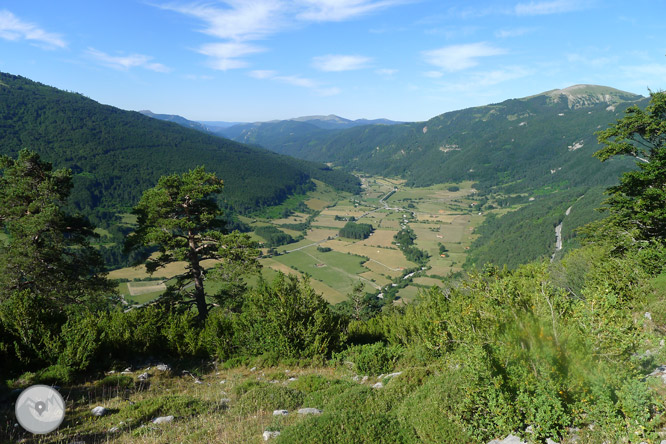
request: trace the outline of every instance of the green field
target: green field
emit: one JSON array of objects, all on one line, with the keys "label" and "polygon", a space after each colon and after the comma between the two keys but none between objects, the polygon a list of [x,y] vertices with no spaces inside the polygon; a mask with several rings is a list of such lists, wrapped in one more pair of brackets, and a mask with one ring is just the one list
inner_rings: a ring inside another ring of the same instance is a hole
[{"label": "green field", "polygon": [[[282,206],[239,219],[251,226],[272,225],[295,238],[305,236],[302,240],[276,248],[278,255],[260,260],[263,266],[262,277],[270,280],[279,272],[310,277],[312,286],[332,304],[344,300],[357,282],[363,282],[365,291],[377,294],[391,287],[391,283],[403,283],[403,276],[411,270],[419,270],[421,266],[408,260],[394,243],[393,236],[403,227],[409,226],[416,235],[415,246],[431,255],[426,265],[397,295],[404,301],[412,301],[422,288],[441,284],[441,278],[461,270],[472,242],[475,238],[474,229],[483,222],[486,213],[479,214],[474,208],[476,193],[470,182],[456,184],[458,191],[447,190],[454,184],[443,184],[422,188],[406,187],[403,181],[380,177],[362,177],[363,191],[360,195],[339,192],[316,180],[316,189],[304,195],[291,198]],[[376,230],[365,240],[342,239],[336,235],[351,216],[361,223],[370,223]],[[143,303],[161,293],[140,290],[143,283],[131,282],[132,296],[126,284],[121,284],[120,289],[128,302]],[[114,270],[110,277],[132,279],[147,277],[142,268]],[[169,277],[182,270],[182,264],[174,264],[154,277]],[[286,228],[282,225],[304,223],[309,219],[310,227],[302,232]],[[214,294],[221,285],[211,281],[207,286],[207,294]],[[125,214],[122,221],[131,225],[134,216]],[[440,256],[439,244],[446,246],[446,257]],[[317,247],[332,248],[331,252],[319,252]],[[262,242],[262,238],[251,232],[252,239]],[[259,278],[250,278],[250,285],[255,285]],[[507,212],[506,208],[495,212]],[[144,283],[148,287],[154,284]]]}]

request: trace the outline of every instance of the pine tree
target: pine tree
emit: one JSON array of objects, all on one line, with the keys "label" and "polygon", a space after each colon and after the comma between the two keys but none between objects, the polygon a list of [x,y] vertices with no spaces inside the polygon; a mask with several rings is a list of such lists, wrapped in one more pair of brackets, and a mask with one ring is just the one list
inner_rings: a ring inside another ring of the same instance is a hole
[{"label": "pine tree", "polygon": [[223,278],[226,284],[223,293],[217,296],[219,300],[238,298],[244,289],[241,275],[259,268],[256,258],[260,254],[247,235],[236,232],[227,235],[225,229],[226,222],[221,218],[222,212],[213,197],[223,190],[223,182],[212,173],[207,173],[202,166],[181,175],[176,174],[159,178],[157,186],[144,192],[133,212],[138,216],[138,228],[127,240],[128,249],[140,246],[158,246],[159,256],[147,259],[146,268],[149,273],[176,261],[183,261],[187,263],[185,272],[176,277],[176,283],[170,286],[164,297],[177,301],[196,305],[199,320],[203,321],[207,317],[209,305],[206,299],[205,280],[209,272],[202,262],[209,260],[221,261],[209,276]]},{"label": "pine tree", "polygon": [[641,240],[655,239],[662,241],[666,240],[666,92],[653,92],[648,107],[644,111],[636,106],[628,108],[625,116],[607,129],[598,133],[599,143],[606,146],[594,154],[603,162],[617,155],[631,155],[639,161],[636,170],[625,173],[621,178],[619,185],[609,188],[610,198],[605,202],[611,214],[611,221],[620,226],[630,229],[635,229],[637,238]]}]

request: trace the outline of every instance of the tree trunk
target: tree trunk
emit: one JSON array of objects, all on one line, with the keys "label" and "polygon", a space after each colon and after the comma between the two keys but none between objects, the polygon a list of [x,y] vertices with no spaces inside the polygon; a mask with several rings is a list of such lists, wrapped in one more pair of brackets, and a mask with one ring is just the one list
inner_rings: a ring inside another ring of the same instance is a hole
[{"label": "tree trunk", "polygon": [[190,252],[190,265],[192,272],[195,290],[194,291],[194,297],[198,311],[198,319],[203,322],[206,319],[208,312],[207,304],[205,298],[203,278],[203,270],[199,262],[199,257],[196,249],[197,248],[193,233],[188,233],[188,244]]}]

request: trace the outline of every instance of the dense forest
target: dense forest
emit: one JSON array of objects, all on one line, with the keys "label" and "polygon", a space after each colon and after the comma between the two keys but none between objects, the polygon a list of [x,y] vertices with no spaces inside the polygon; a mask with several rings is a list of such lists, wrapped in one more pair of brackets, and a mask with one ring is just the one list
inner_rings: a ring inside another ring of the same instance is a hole
[{"label": "dense forest", "polygon": [[[594,133],[620,117],[626,108],[635,103],[644,107],[648,99],[610,88],[588,86],[577,90],[581,100],[587,100],[583,106],[569,106],[567,99],[545,94],[442,114],[424,122],[389,125],[367,125],[341,130],[325,130],[304,122],[285,121],[264,123],[239,134],[229,132],[230,137],[251,141],[281,153],[323,162],[331,162],[350,171],[362,171],[370,174],[404,177],[409,185],[424,186],[440,183],[473,180],[481,191],[523,192],[546,186],[566,189],[581,186],[609,185],[632,164],[621,158],[603,165],[591,157],[599,147]],[[605,94],[604,100],[596,100],[598,94]]]},{"label": "dense forest", "polygon": [[371,224],[363,223],[358,223],[351,221],[349,221],[340,229],[339,234],[342,237],[351,239],[360,240],[365,239],[369,237],[373,231],[373,228]]},{"label": "dense forest", "polygon": [[322,165],[278,155],[263,149],[250,147],[167,122],[100,104],[78,94],[65,92],[16,76],[2,73],[0,77],[0,145],[2,154],[16,155],[21,148],[29,148],[39,153],[57,167],[68,167],[74,172],[74,187],[70,199],[77,209],[87,211],[98,208],[116,210],[130,208],[145,190],[162,175],[185,170],[203,164],[225,179],[225,202],[237,211],[250,211],[279,203],[291,194],[304,192],[312,188],[311,178],[322,180],[337,188],[355,192],[358,188],[358,180],[349,174],[334,170]]}]

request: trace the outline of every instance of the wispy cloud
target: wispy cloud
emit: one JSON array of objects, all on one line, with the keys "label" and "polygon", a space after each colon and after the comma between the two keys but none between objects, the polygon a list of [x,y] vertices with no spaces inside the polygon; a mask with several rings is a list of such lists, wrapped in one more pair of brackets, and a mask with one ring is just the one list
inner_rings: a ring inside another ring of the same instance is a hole
[{"label": "wispy cloud", "polygon": [[397,69],[385,68],[381,68],[376,70],[375,69],[375,73],[379,75],[389,77],[395,75],[398,71]]},{"label": "wispy cloud", "polygon": [[251,44],[240,42],[231,42],[210,43],[202,46],[198,49],[198,52],[210,57],[209,66],[215,69],[225,71],[231,69],[247,67],[248,63],[240,57],[264,51],[263,48]]},{"label": "wispy cloud", "polygon": [[424,76],[430,78],[440,78],[444,75],[442,72],[438,71],[427,71],[423,73]]},{"label": "wispy cloud", "polygon": [[[246,67],[248,63],[244,60],[247,56],[260,51],[253,45],[241,46],[239,45],[266,39],[276,34],[315,22],[334,22],[348,20],[413,0],[222,0],[217,2],[205,2],[199,1],[187,3],[177,2],[156,5],[157,7],[199,19],[204,25],[198,31],[221,40],[220,45],[229,45],[216,47],[217,43],[212,43],[196,50],[201,53],[211,57],[210,66],[216,69],[225,70]],[[241,51],[250,48],[254,50]]]},{"label": "wispy cloud", "polygon": [[630,79],[632,83],[638,87],[658,89],[663,83],[663,79],[666,78],[666,64],[651,63],[647,64],[620,67],[619,69],[627,79]]},{"label": "wispy cloud", "polygon": [[341,92],[339,88],[333,87],[327,87],[312,79],[303,77],[298,75],[281,75],[275,71],[271,70],[255,70],[248,73],[251,77],[262,80],[271,80],[286,84],[311,90],[321,96],[330,96],[339,94]]},{"label": "wispy cloud", "polygon": [[371,59],[367,57],[356,55],[325,55],[313,58],[313,66],[317,69],[328,72],[335,72],[355,70],[366,68],[371,61]]},{"label": "wispy cloud", "polygon": [[217,3],[189,3],[185,4],[171,3],[164,5],[159,5],[160,8],[173,11],[199,19],[204,23],[204,27],[198,31],[218,38],[239,41],[257,40],[269,36],[282,29],[287,25],[284,15],[284,2],[279,0],[228,0]]},{"label": "wispy cloud", "polygon": [[441,92],[452,92],[475,95],[488,88],[510,81],[533,75],[535,71],[522,66],[506,66],[495,70],[474,72],[466,75],[464,79],[459,81],[453,81],[439,82]]},{"label": "wispy cloud", "polygon": [[520,3],[515,6],[514,11],[516,15],[523,16],[544,15],[565,13],[583,9],[585,6],[583,1],[565,0],[555,0],[551,1],[544,1],[538,2],[532,1],[528,3]]},{"label": "wispy cloud", "polygon": [[363,15],[400,4],[406,3],[406,0],[298,0],[293,3],[300,9],[304,7],[304,11],[297,14],[297,18],[308,21],[342,21],[355,18]]},{"label": "wispy cloud", "polygon": [[609,57],[601,57],[587,56],[582,54],[576,53],[571,53],[566,56],[568,61],[575,64],[591,66],[591,67],[600,68],[608,65],[613,63],[617,63],[619,59],[617,56]]},{"label": "wispy cloud", "polygon": [[499,30],[494,33],[497,38],[509,38],[518,37],[534,32],[534,28],[515,28],[511,29],[505,29]]},{"label": "wispy cloud", "polygon": [[171,69],[164,65],[159,63],[152,62],[152,57],[146,55],[136,54],[132,54],[124,56],[114,56],[93,48],[88,48],[86,52],[88,56],[102,65],[119,70],[126,71],[132,68],[140,67],[146,69],[157,72],[165,73],[171,71]]},{"label": "wispy cloud", "polygon": [[479,58],[506,54],[507,50],[482,42],[469,44],[452,45],[433,50],[425,51],[421,52],[425,61],[430,64],[449,72],[461,71],[478,65]]},{"label": "wispy cloud", "polygon": [[48,32],[44,30],[35,24],[23,21],[7,10],[0,10],[0,38],[11,41],[26,40],[46,49],[66,48],[67,44],[60,34]]}]

